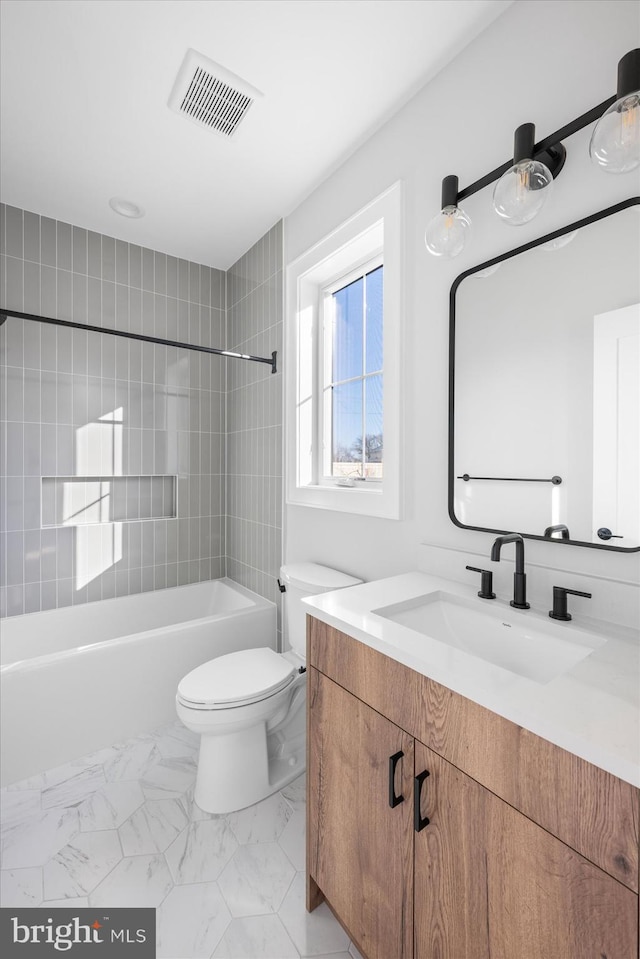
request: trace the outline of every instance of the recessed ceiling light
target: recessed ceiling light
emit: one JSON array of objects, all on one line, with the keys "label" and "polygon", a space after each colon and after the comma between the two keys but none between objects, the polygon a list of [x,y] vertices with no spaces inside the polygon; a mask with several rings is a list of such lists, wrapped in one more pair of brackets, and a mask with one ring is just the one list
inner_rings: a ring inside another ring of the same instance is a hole
[{"label": "recessed ceiling light", "polygon": [[119,197],[112,197],[109,201],[109,206],[119,215],[130,218],[139,218],[144,216],[145,212],[143,208],[132,202]]}]

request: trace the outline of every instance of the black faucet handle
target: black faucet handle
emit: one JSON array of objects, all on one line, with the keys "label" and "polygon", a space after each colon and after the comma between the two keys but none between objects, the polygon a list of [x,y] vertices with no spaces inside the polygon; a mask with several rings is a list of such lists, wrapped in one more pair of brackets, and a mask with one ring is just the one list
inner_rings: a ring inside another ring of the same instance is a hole
[{"label": "black faucet handle", "polygon": [[567,610],[567,595],[573,595],[586,598],[592,598],[592,594],[587,592],[579,591],[563,587],[553,586],[553,609],[549,612],[549,616],[554,619],[562,621],[570,621],[572,617]]},{"label": "black faucet handle", "polygon": [[466,566],[465,569],[476,572],[481,573],[481,588],[477,595],[481,598],[486,599],[495,599],[496,595],[493,591],[492,582],[493,572],[488,570],[483,569],[470,566]]}]

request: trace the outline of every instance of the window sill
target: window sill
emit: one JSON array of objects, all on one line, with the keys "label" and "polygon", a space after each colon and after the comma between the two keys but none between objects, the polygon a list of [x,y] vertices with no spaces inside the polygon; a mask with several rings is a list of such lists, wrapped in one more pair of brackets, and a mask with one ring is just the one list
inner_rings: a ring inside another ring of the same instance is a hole
[{"label": "window sill", "polygon": [[390,495],[389,491],[371,486],[364,489],[357,487],[323,486],[310,485],[291,489],[287,498],[288,504],[391,519],[399,519],[399,505],[397,496]]}]

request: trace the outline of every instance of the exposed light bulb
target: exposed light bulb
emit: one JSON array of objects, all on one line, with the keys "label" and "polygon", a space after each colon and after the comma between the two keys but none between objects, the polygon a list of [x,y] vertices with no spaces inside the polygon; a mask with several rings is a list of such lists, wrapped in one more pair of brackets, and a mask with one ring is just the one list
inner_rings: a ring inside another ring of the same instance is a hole
[{"label": "exposed light bulb", "polygon": [[606,111],[597,123],[593,131],[589,146],[589,151],[592,161],[605,171],[613,173],[625,173],[631,171],[640,165],[640,49],[634,49],[626,54],[618,63],[616,100]]},{"label": "exposed light bulb", "polygon": [[497,182],[493,194],[493,203],[496,213],[504,220],[512,225],[523,225],[535,217],[544,205],[552,190],[553,176],[548,167],[540,161],[533,159],[535,128],[533,124],[524,124],[516,129],[514,145],[514,163]]},{"label": "exposed light bulb", "polygon": [[471,222],[468,216],[456,206],[448,206],[438,213],[429,223],[425,232],[425,244],[428,251],[436,256],[454,257],[461,253],[464,247]]},{"label": "exposed light bulb", "polygon": [[592,160],[606,172],[617,173],[630,172],[640,164],[640,90],[618,99],[605,113],[595,126],[589,145],[589,153]]},{"label": "exposed light bulb", "polygon": [[546,166],[538,161],[524,160],[510,168],[498,181],[494,190],[493,200],[495,212],[511,225],[521,225],[528,222],[536,216],[545,203],[551,192],[553,181],[552,174]]},{"label": "exposed light bulb", "polygon": [[425,233],[425,244],[428,251],[433,255],[451,258],[460,254],[464,248],[471,225],[471,221],[467,214],[457,207],[458,177],[451,175],[444,179],[442,185],[442,209],[428,224]]}]

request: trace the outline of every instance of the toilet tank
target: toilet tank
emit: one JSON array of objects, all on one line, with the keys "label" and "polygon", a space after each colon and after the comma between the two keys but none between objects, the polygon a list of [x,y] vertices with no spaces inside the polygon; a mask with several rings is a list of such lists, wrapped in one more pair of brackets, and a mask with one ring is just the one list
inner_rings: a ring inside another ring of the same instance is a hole
[{"label": "toilet tank", "polygon": [[286,588],[284,599],[285,642],[302,657],[306,656],[306,615],[310,609],[300,601],[304,598],[330,591],[360,584],[362,580],[325,566],[313,563],[294,563],[281,566],[280,581]]}]

